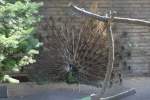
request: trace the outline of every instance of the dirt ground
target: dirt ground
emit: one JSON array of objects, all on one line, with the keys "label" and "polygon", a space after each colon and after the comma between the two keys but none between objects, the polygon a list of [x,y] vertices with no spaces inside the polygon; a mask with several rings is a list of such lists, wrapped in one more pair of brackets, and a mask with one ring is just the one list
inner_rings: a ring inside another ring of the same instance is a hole
[{"label": "dirt ground", "polygon": [[[0,100],[81,100],[81,98],[88,96],[92,93],[95,93],[99,91],[100,89],[89,86],[84,85],[80,85],[80,87],[77,85],[68,85],[64,83],[58,84],[58,83],[46,85],[39,86],[31,83],[26,84],[22,84],[18,86],[14,85],[8,85],[9,94],[9,98],[3,99],[5,98],[1,99]],[[124,79],[123,86],[126,87],[131,88],[135,88],[137,93],[136,94],[123,99],[121,100],[150,100],[150,77],[131,77],[133,78],[128,78]],[[113,91],[119,91],[115,87]]]}]

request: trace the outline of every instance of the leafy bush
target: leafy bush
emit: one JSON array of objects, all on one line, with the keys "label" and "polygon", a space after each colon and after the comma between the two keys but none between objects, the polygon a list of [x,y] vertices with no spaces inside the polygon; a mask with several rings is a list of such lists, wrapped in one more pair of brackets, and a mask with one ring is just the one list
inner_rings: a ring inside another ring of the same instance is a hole
[{"label": "leafy bush", "polygon": [[42,4],[43,3],[36,3],[29,0],[0,0],[0,80],[6,81],[6,79],[4,79],[4,77],[8,72],[15,71],[15,72],[20,70],[22,67],[23,66],[36,62],[35,57],[35,55],[39,53],[38,49],[42,44],[35,36],[35,32],[36,30],[35,25],[39,22],[41,18],[38,14],[39,9]]}]

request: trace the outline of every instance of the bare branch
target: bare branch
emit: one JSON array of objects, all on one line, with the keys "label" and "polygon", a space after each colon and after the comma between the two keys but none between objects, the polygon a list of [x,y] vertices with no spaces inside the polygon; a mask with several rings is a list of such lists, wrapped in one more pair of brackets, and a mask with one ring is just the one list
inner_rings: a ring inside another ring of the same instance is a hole
[{"label": "bare branch", "polygon": [[[111,18],[107,16],[103,16],[90,12],[76,6],[71,4],[70,6],[72,7],[74,11],[78,12],[79,14],[87,16],[92,17],[98,20],[106,22],[111,19]],[[139,19],[125,18],[121,17],[113,17],[113,22],[122,23],[137,24],[146,26],[150,26],[150,21],[143,20]]]}]

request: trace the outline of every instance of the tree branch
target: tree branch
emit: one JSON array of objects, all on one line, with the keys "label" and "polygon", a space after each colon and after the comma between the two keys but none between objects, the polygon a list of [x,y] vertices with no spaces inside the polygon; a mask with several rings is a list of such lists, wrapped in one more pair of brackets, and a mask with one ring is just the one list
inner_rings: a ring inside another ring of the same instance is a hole
[{"label": "tree branch", "polygon": [[[74,9],[73,10],[79,13],[79,14],[87,16],[92,17],[98,20],[106,22],[111,19],[111,18],[107,16],[103,16],[90,12],[78,7],[74,5],[70,4],[70,7]],[[120,17],[113,17],[113,21],[111,22],[124,23],[133,24],[137,24],[146,26],[150,26],[150,21],[143,20],[139,19],[126,18]]]}]

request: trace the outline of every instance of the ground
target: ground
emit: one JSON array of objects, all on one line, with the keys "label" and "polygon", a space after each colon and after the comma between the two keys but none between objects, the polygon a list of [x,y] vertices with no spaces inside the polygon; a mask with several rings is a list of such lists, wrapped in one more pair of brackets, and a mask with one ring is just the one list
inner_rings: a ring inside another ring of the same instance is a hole
[{"label": "ground", "polygon": [[[41,89],[36,89],[39,87],[34,87],[30,85],[30,87],[28,88],[26,87],[20,89],[20,93],[18,89],[18,93],[10,93],[11,97],[10,97],[6,99],[0,99],[1,100],[81,100],[81,98],[88,96],[92,93],[98,91],[98,89],[91,87],[83,85],[80,86],[80,90],[79,87],[76,85],[71,85],[69,88],[67,85],[63,84],[60,85],[56,84],[52,86],[42,86],[42,92]],[[150,98],[150,79],[149,77],[134,77],[130,78],[126,78],[123,83],[124,86],[127,87],[135,88],[137,93],[136,94],[123,99],[121,100],[149,100]],[[10,92],[13,92],[14,90],[10,88]],[[21,96],[17,96],[17,94],[19,95],[23,95]],[[25,90],[23,92],[21,89]]]},{"label": "ground", "polygon": [[133,88],[135,88],[137,93],[135,95],[128,97],[122,100],[150,100],[150,78],[148,77],[139,77],[141,78],[137,77],[135,78],[133,78],[125,80],[124,83],[125,84],[129,87],[129,86]]}]

